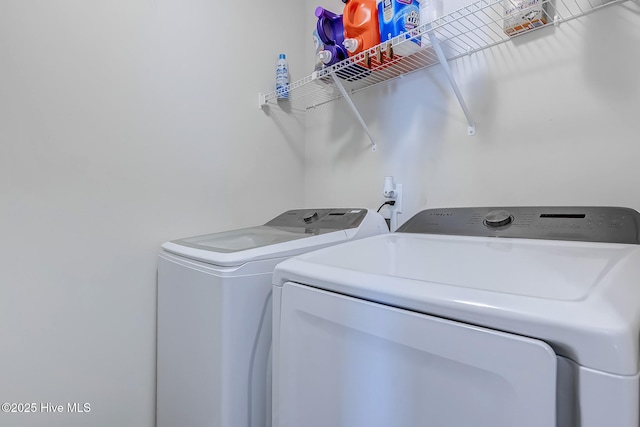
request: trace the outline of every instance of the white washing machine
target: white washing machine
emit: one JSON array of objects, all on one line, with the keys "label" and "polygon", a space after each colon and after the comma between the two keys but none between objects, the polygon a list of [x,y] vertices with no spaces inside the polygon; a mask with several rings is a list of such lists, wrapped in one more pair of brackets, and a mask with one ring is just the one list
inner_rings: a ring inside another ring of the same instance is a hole
[{"label": "white washing machine", "polygon": [[263,427],[271,424],[270,378],[271,312],[271,291],[272,275],[275,265],[291,256],[343,242],[389,232],[381,214],[365,209],[305,209],[286,211],[264,225],[163,243],[158,263],[157,397],[156,426],[164,427]]},{"label": "white washing machine", "polygon": [[467,208],[426,210],[416,215],[394,233],[352,242],[293,258],[278,265],[274,273],[273,388],[273,427],[423,427],[639,427],[639,362],[640,310],[640,214],[633,209],[601,207],[521,207],[517,208]]}]

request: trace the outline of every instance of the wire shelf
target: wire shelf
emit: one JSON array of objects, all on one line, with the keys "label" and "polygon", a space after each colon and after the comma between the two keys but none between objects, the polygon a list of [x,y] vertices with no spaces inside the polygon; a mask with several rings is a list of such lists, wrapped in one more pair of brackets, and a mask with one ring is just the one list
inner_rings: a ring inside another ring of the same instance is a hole
[{"label": "wire shelf", "polygon": [[[393,39],[294,82],[289,85],[288,101],[294,109],[307,110],[342,97],[332,78],[334,74],[339,78],[347,93],[352,94],[378,84],[440,63],[436,51],[430,41],[438,41],[446,60],[452,60],[505,42],[516,36],[578,17],[605,6],[626,1],[622,0],[529,0],[525,2],[514,0],[480,0],[418,27],[411,32]],[[505,15],[513,12],[514,7],[524,23],[509,34],[505,33]],[[278,103],[278,92],[260,93],[259,106]],[[529,11],[542,10],[535,18]],[[419,48],[416,40],[422,41]]]}]

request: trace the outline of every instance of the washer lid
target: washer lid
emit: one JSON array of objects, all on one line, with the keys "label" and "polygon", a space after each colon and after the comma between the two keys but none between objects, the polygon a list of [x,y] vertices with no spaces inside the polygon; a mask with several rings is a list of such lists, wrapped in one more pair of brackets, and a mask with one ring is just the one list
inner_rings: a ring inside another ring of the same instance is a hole
[{"label": "washer lid", "polygon": [[225,253],[237,252],[295,240],[307,237],[313,233],[305,233],[303,229],[294,229],[290,231],[274,227],[264,226],[258,226],[247,228],[181,239],[172,242],[177,244],[198,249],[216,252]]},{"label": "washer lid", "polygon": [[263,225],[192,237],[171,241],[162,245],[163,249],[178,255],[220,266],[238,266],[250,261],[276,258],[295,255],[309,250],[315,247],[320,247],[347,240],[347,235],[344,230],[358,227],[367,215],[367,209],[304,209],[287,211]]},{"label": "washer lid", "polygon": [[558,353],[588,367],[618,374],[631,375],[638,372],[638,338],[640,331],[640,247],[636,245],[535,239],[523,239],[395,233],[351,242],[296,257],[278,265],[274,273],[274,284],[278,286],[290,281],[397,307],[544,340]]}]

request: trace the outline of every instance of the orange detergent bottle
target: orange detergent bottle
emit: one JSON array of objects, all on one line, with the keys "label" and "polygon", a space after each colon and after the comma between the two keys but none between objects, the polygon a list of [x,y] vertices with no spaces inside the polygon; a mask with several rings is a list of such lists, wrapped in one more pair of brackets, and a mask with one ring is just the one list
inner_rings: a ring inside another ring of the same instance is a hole
[{"label": "orange detergent bottle", "polygon": [[343,15],[343,19],[345,39],[343,44],[347,50],[350,57],[380,44],[380,31],[377,2],[376,0],[343,0],[345,4]]}]

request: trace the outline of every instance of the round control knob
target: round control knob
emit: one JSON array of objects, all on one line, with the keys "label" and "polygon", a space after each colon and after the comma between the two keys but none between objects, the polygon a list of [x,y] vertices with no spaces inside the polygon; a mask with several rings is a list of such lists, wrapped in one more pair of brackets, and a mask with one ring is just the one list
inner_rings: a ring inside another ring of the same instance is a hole
[{"label": "round control knob", "polygon": [[314,213],[309,213],[304,215],[303,218],[304,222],[308,224],[313,222],[317,220],[318,218],[318,213],[316,212],[312,212]]},{"label": "round control knob", "polygon": [[509,211],[503,210],[496,210],[488,213],[485,217],[484,222],[486,226],[493,228],[504,226],[512,223],[514,218]]}]

